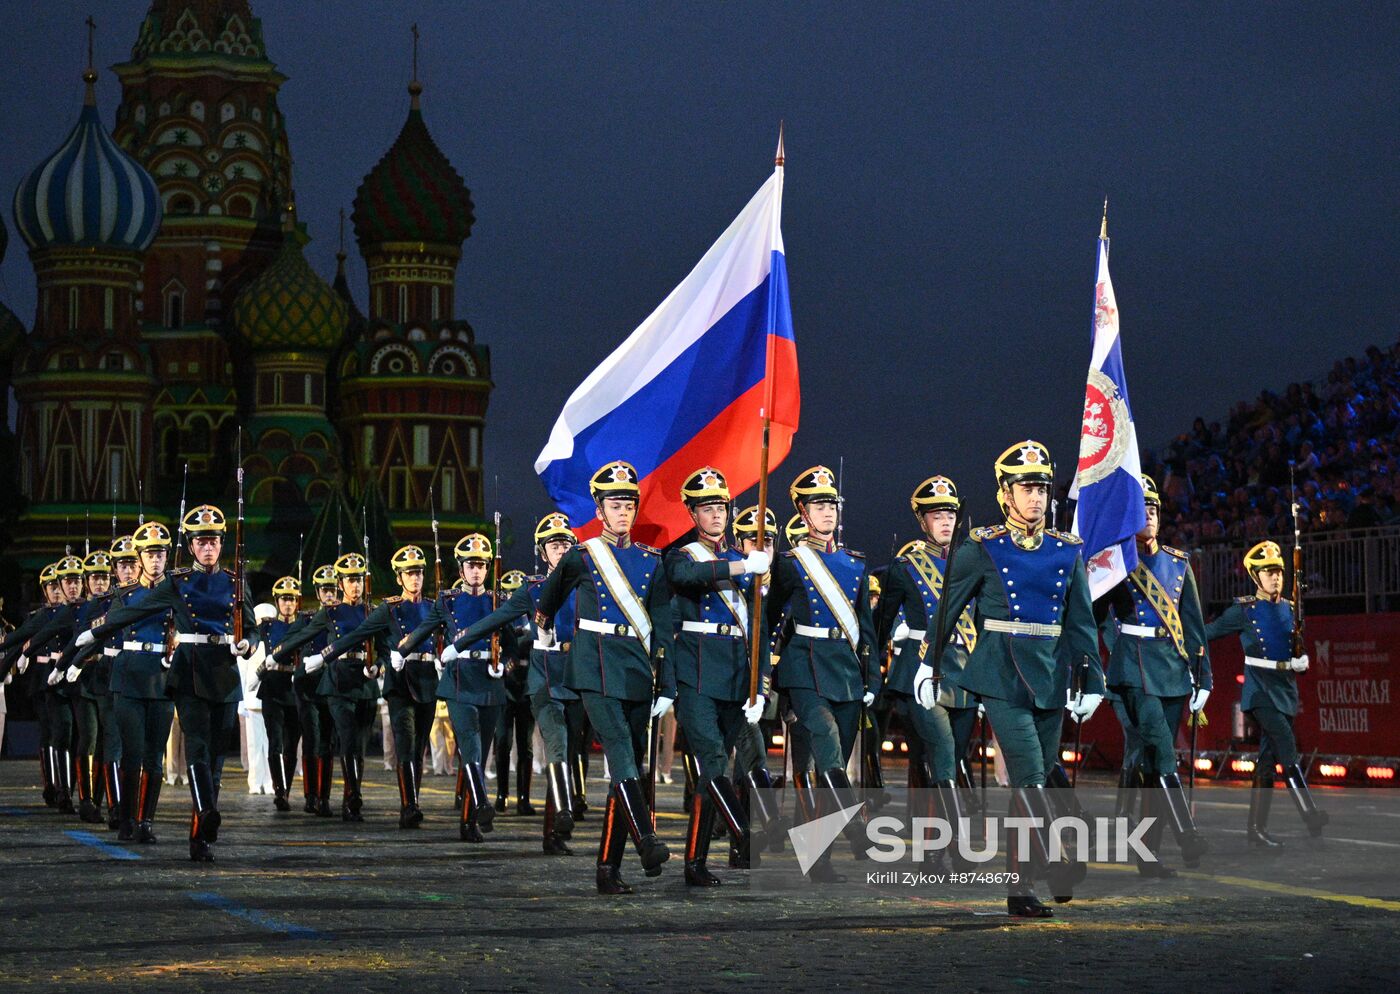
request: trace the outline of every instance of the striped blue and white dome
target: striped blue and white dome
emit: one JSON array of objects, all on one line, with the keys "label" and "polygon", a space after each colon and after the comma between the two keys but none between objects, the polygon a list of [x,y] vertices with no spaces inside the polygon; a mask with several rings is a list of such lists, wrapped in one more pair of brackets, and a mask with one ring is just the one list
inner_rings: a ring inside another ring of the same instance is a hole
[{"label": "striped blue and white dome", "polygon": [[14,216],[18,232],[32,250],[61,245],[102,246],[143,252],[152,243],[162,219],[161,201],[155,181],[139,163],[120,148],[101,123],[95,103],[86,102],[74,130],[55,152],[28,174],[19,185],[14,196]]}]

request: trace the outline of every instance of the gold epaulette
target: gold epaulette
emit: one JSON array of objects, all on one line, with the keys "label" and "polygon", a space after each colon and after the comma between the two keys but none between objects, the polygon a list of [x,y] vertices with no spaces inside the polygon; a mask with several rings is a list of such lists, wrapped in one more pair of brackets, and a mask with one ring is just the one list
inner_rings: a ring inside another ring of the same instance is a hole
[{"label": "gold epaulette", "polygon": [[1070,533],[1052,529],[1046,529],[1046,534],[1054,537],[1059,540],[1067,542],[1071,544],[1082,544],[1082,539]]},{"label": "gold epaulette", "polygon": [[661,554],[660,550],[651,546],[638,542],[634,542],[633,545],[637,548],[651,555],[660,556]]},{"label": "gold epaulette", "polygon": [[388,605],[400,603],[403,599],[401,595],[390,595],[392,596],[387,596],[382,599],[381,604]]},{"label": "gold epaulette", "polygon": [[972,540],[980,543],[987,539],[997,538],[1007,534],[1008,530],[1004,525],[995,525],[993,526],[986,526],[973,529],[969,536]]},{"label": "gold epaulette", "polygon": [[858,559],[864,559],[866,555],[862,552],[846,548],[841,549],[852,557]]},{"label": "gold epaulette", "polygon": [[1254,603],[1257,598],[1253,595],[1248,595],[1235,598],[1234,602],[1242,605]]},{"label": "gold epaulette", "polygon": [[1189,554],[1182,550],[1177,549],[1173,547],[1161,546],[1161,551],[1169,555],[1182,560],[1189,560]]}]

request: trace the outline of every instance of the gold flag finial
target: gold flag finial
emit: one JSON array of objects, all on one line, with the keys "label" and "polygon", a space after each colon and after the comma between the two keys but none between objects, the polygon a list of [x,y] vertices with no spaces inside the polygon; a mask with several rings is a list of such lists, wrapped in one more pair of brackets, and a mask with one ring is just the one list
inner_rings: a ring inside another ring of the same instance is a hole
[{"label": "gold flag finial", "polygon": [[98,76],[94,66],[94,38],[96,27],[95,19],[90,14],[84,22],[87,28],[87,64],[83,73],[82,78],[85,84],[85,105],[95,105],[95,86]]},{"label": "gold flag finial", "polygon": [[785,155],[784,132],[785,125],[784,121],[780,119],[780,127],[777,148],[775,158],[775,166],[780,167],[785,167]]},{"label": "gold flag finial", "polygon": [[1108,238],[1107,231],[1107,219],[1108,199],[1105,195],[1103,210],[1103,213],[1099,238],[1105,240]]},{"label": "gold flag finial", "polygon": [[419,99],[423,88],[418,78],[418,55],[419,29],[416,22],[411,26],[412,42],[412,77],[408,88],[411,98],[411,109],[418,109],[420,105]]}]

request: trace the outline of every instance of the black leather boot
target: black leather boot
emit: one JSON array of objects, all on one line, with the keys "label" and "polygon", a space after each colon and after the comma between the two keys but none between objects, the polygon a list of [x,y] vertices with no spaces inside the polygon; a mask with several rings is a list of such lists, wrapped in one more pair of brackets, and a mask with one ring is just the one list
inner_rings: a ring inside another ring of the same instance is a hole
[{"label": "black leather boot", "polygon": [[693,797],[686,839],[684,874],[685,883],[689,886],[718,886],[723,882],[709,871],[706,864],[711,842],[716,810],[714,801],[703,792],[699,792]]},{"label": "black leather boot", "polygon": [[572,855],[572,851],[568,846],[565,839],[559,832],[557,828],[557,808],[553,793],[547,793],[543,824],[543,852],[549,855]]},{"label": "black leather boot", "polygon": [[274,808],[278,811],[290,811],[290,805],[287,798],[288,786],[284,757],[280,754],[269,755],[269,769],[274,789]]},{"label": "black leather boot", "polygon": [[56,807],[61,813],[72,814],[76,811],[72,799],[74,775],[73,764],[71,755],[67,750],[55,749],[55,757],[56,779],[55,783],[56,793]]},{"label": "black leather boot", "polygon": [[117,837],[119,842],[127,842],[135,839],[137,821],[140,816],[139,799],[143,785],[144,771],[133,764],[124,764],[121,769],[121,800],[120,823]]},{"label": "black leather boot", "polygon": [[1179,775],[1174,772],[1159,777],[1161,796],[1165,803],[1165,813],[1181,850],[1184,865],[1191,868],[1199,866],[1201,858],[1209,849],[1209,843],[1196,828],[1190,809],[1190,805],[1180,782]]},{"label": "black leather boot", "polygon": [[222,817],[217,809],[217,796],[210,766],[205,763],[193,763],[188,766],[187,772],[194,809],[197,813],[198,835],[201,840],[210,844],[216,842]]},{"label": "black leather boot", "polygon": [[611,895],[633,894],[634,889],[620,878],[620,866],[626,842],[627,826],[615,786],[610,792],[605,809],[597,863],[597,889],[600,894]]},{"label": "black leather boot", "polygon": [[489,803],[484,767],[480,763],[466,764],[466,785],[468,793],[474,797],[476,823],[483,834],[491,833],[496,812]]},{"label": "black leather boot", "polygon": [[303,809],[305,813],[316,814],[319,794],[317,783],[317,775],[319,771],[319,762],[308,747],[304,747],[302,751],[302,780],[304,799],[304,805]]},{"label": "black leather boot", "polygon": [[1327,813],[1317,808],[1301,768],[1296,762],[1284,768],[1285,783],[1311,837],[1319,839],[1330,819]]},{"label": "black leather boot", "polygon": [[[1161,843],[1168,817],[1160,791],[1144,789],[1141,793],[1141,805],[1143,819],[1152,818],[1152,823],[1143,837],[1143,845],[1157,858],[1153,862],[1138,857],[1134,859],[1139,875],[1147,878],[1168,879],[1177,876],[1176,871],[1164,863],[1161,859],[1162,848]],[[1141,786],[1141,774],[1137,771],[1133,771],[1134,780]]]},{"label": "black leather boot", "polygon": [[358,772],[355,757],[347,754],[340,757],[342,777],[342,795],[341,816],[343,822],[354,822],[363,820],[361,813],[361,804],[356,802],[359,788],[356,778]]},{"label": "black leather boot", "polygon": [[399,828],[404,829],[416,828],[421,823],[423,816],[417,805],[415,790],[415,779],[411,763],[401,762],[397,766],[397,778],[400,796],[400,805]]},{"label": "black leather boot", "polygon": [[1250,846],[1275,851],[1283,848],[1284,843],[1268,833],[1267,826],[1274,789],[1274,778],[1272,774],[1257,775],[1250,791],[1250,804],[1247,831],[1247,839]]},{"label": "black leather boot", "polygon": [[663,865],[670,857],[669,848],[656,835],[651,812],[648,807],[643,786],[638,779],[630,778],[616,782],[615,790],[635,846],[647,876],[659,876]]},{"label": "black leather boot", "polygon": [[[844,810],[857,803],[856,794],[844,769],[834,768],[822,774],[825,785],[829,790],[837,806]],[[854,856],[859,860],[865,860],[869,858],[867,854],[868,842],[865,829],[868,819],[867,809],[863,808],[847,822],[843,832]]]},{"label": "black leather boot", "polygon": [[121,790],[120,775],[118,764],[114,762],[104,762],[100,778],[107,810],[106,819],[108,830],[115,830],[119,828],[121,817],[120,811],[121,805]]},{"label": "black leather boot", "polygon": [[150,774],[143,772],[138,804],[138,818],[136,826],[136,840],[142,844],[156,844],[158,840],[153,829],[154,818],[163,781],[163,777],[158,773]]},{"label": "black leather boot", "polygon": [[517,755],[517,762],[516,779],[517,793],[516,814],[524,816],[533,816],[537,813],[530,800],[530,792],[532,777],[532,757],[525,755]]},{"label": "black leather boot", "polygon": [[52,746],[45,745],[41,747],[39,756],[41,772],[42,794],[44,802],[47,807],[55,807],[57,803],[57,778],[54,773],[55,763],[55,751]]},{"label": "black leather boot", "polygon": [[728,777],[720,776],[712,779],[708,786],[708,802],[705,807],[711,811],[708,821],[714,822],[716,814],[731,838],[732,850],[731,866],[742,869],[749,869],[757,851],[753,845],[748,816],[735,787]]},{"label": "black leather boot", "polygon": [[554,830],[562,838],[566,839],[571,836],[574,826],[572,783],[566,764],[561,762],[549,763],[546,772],[547,777],[548,795],[555,808],[554,821]]}]

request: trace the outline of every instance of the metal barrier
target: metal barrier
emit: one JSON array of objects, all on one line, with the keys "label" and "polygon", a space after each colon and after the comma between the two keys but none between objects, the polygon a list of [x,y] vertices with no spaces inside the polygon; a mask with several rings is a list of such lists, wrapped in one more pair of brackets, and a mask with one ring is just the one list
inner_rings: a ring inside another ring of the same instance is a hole
[{"label": "metal barrier", "polygon": [[[1303,542],[1306,598],[1308,603],[1367,613],[1396,609],[1400,604],[1400,526],[1307,534]],[[1255,543],[1211,545],[1191,550],[1202,601],[1209,613],[1239,596],[1248,595],[1254,588],[1242,566],[1243,555]],[[1291,564],[1292,535],[1274,538],[1285,551],[1284,559]],[[1291,576],[1286,589],[1292,590]]]}]

